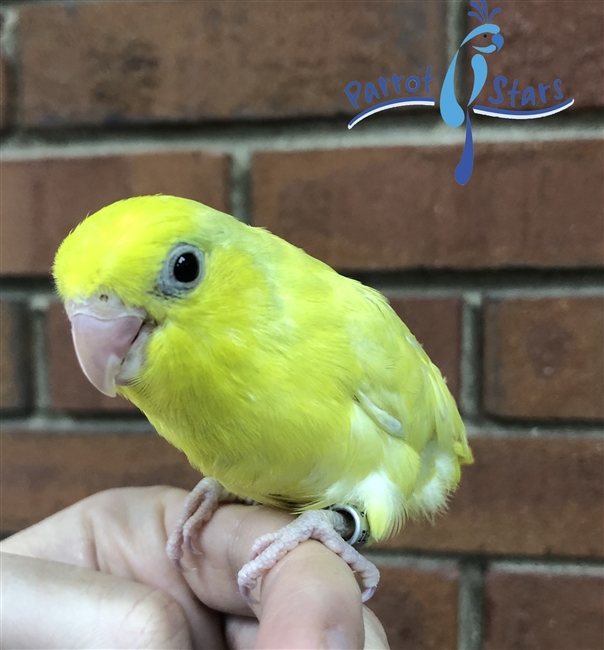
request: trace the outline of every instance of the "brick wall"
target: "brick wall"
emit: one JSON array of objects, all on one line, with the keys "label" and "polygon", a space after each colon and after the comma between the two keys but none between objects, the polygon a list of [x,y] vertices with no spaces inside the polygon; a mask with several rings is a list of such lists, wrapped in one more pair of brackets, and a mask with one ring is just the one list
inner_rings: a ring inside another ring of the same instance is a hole
[{"label": "brick wall", "polygon": [[[578,0],[505,2],[497,20],[507,41],[491,69],[525,86],[562,78],[575,106],[555,117],[523,123],[474,117],[475,173],[465,188],[453,181],[464,133],[447,128],[434,108],[399,109],[374,116],[349,131],[345,126],[354,113],[342,89],[353,79],[376,82],[380,75],[423,73],[429,64],[438,90],[449,60],[470,25],[467,2],[447,2],[265,3],[3,2],[0,68],[2,145],[1,214],[0,396],[2,412],[2,532],[8,535],[89,494],[107,487],[164,483],[190,488],[198,478],[181,454],[158,437],[129,403],[103,397],[86,382],[75,361],[67,324],[48,275],[58,242],[87,214],[118,198],[147,193],[170,193],[193,198],[270,229],[346,273],[384,291],[445,375],[461,406],[475,455],[445,518],[409,524],[398,537],[370,550],[383,572],[383,584],[371,604],[386,626],[393,648],[489,648],[603,648],[603,350],[604,304],[601,296],[603,237],[603,4]],[[458,82],[460,90],[470,84],[467,64]]]}]

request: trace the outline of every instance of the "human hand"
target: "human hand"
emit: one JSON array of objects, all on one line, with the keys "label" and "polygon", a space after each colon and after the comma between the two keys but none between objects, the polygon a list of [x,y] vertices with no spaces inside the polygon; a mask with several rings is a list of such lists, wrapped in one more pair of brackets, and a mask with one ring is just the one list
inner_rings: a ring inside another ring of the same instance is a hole
[{"label": "human hand", "polygon": [[189,558],[193,569],[181,574],[166,557],[166,541],[177,520],[187,493],[173,487],[116,489],[96,494],[3,541],[0,545],[2,567],[3,647],[18,648],[276,648],[388,648],[385,634],[377,618],[361,604],[359,587],[347,564],[321,544],[312,540],[299,546],[276,565],[263,580],[258,604],[245,602],[237,587],[237,572],[249,558],[250,548],[258,536],[276,530],[293,519],[287,513],[259,506],[222,506],[204,528],[200,540],[201,554]]}]

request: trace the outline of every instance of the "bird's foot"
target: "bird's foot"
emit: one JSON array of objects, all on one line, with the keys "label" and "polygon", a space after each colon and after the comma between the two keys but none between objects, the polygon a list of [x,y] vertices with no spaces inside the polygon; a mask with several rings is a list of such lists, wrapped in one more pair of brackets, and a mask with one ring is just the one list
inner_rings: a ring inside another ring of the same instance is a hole
[{"label": "bird's foot", "polygon": [[196,544],[202,527],[212,516],[221,502],[230,502],[238,500],[236,496],[227,491],[218,481],[212,478],[206,477],[200,481],[187,497],[180,517],[168,540],[166,548],[167,555],[182,572],[185,568],[182,562],[185,550],[195,553],[199,552]]},{"label": "bird's foot", "polygon": [[244,598],[251,601],[251,592],[256,587],[258,580],[277,564],[277,562],[300,543],[310,539],[318,540],[344,560],[354,572],[359,574],[363,588],[362,597],[364,603],[373,595],[379,580],[379,572],[376,566],[364,557],[354,548],[346,542],[338,531],[345,531],[347,522],[341,513],[327,510],[311,510],[303,513],[294,521],[274,533],[267,534],[257,539],[252,548],[250,561],[242,567],[238,575],[238,583],[240,591]]}]

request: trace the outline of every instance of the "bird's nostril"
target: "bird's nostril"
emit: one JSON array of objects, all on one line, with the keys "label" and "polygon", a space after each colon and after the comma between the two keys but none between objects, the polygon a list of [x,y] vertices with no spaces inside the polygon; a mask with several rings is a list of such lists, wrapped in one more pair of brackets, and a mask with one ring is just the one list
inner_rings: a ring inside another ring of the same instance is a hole
[{"label": "bird's nostril", "polygon": [[107,302],[109,299],[108,295],[104,294],[101,294],[99,297],[100,301],[105,302]]}]

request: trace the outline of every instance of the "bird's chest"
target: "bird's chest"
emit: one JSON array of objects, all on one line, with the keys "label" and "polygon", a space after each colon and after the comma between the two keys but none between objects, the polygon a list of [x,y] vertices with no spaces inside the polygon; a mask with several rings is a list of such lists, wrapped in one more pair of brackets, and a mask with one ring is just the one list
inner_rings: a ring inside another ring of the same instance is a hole
[{"label": "bird's chest", "polygon": [[245,395],[232,396],[228,404],[214,403],[208,394],[205,400],[200,400],[195,409],[174,408],[160,414],[147,413],[151,422],[162,436],[185,453],[192,464],[206,475],[215,478],[231,492],[263,502],[277,502],[283,499],[304,502],[325,490],[338,478],[338,464],[345,462],[348,421],[342,409],[328,409],[319,401],[308,399],[303,404],[284,395],[267,397],[247,391]]},{"label": "bird's chest", "polygon": [[190,462],[204,473],[217,479],[233,492],[247,496],[293,491],[295,484],[307,485],[315,467],[326,458],[344,458],[338,447],[345,445],[350,429],[350,392],[342,379],[343,371],[335,372],[336,364],[324,363],[332,346],[323,349],[317,344],[309,347],[296,344],[286,336],[275,336],[272,344],[261,343],[266,337],[256,337],[255,342],[232,335],[212,344],[207,350],[190,345],[185,365],[172,363],[170,356],[157,363],[157,373],[150,367],[146,376],[144,389],[130,397],[144,412],[160,434],[186,454]]}]

